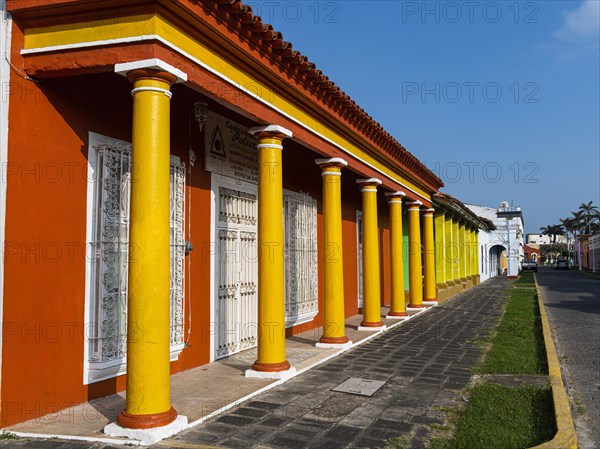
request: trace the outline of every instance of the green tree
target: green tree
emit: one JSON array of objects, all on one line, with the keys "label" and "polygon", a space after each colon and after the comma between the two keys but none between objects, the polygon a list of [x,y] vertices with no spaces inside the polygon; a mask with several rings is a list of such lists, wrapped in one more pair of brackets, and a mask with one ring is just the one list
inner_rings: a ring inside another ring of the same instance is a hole
[{"label": "green tree", "polygon": [[582,203],[579,207],[578,212],[581,212],[581,219],[584,226],[583,231],[586,234],[590,234],[592,231],[592,224],[594,224],[598,211],[598,207],[594,205],[592,201],[586,203]]},{"label": "green tree", "polygon": [[541,227],[540,230],[541,230],[543,235],[547,235],[551,237],[552,241],[552,245],[556,243],[556,237],[559,235],[564,235],[563,226],[561,225],[549,225],[545,227]]}]

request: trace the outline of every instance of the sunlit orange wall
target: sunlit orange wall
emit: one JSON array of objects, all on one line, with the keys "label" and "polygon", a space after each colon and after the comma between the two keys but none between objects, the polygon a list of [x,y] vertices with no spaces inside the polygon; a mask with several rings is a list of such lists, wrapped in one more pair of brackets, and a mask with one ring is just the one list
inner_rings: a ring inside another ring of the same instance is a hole
[{"label": "sunlit orange wall", "polygon": [[[40,416],[92,399],[122,391],[125,387],[125,376],[88,385],[83,384],[85,331],[84,326],[85,300],[88,131],[127,141],[131,140],[131,85],[126,79],[112,73],[67,78],[48,79],[36,84],[16,76],[12,77],[8,161],[5,261],[4,328],[2,375],[2,409],[0,425],[5,426]],[[190,111],[197,94],[178,84],[173,89],[171,124],[172,128],[171,152],[189,165],[188,148],[194,149],[198,159],[186,181],[187,221],[191,220],[191,235],[185,235],[194,245],[194,250],[186,260],[186,336],[190,325],[188,320],[190,309],[193,317],[189,345],[171,366],[172,373],[206,364],[210,358],[210,253],[212,249],[210,238],[210,174],[204,171],[202,137]],[[359,177],[345,169],[342,184],[346,316],[357,314],[357,256],[356,211],[361,209],[360,193],[355,181]],[[318,240],[322,232],[321,197],[321,171],[314,161],[318,155],[290,140],[284,151],[284,188],[307,192],[318,200]],[[382,277],[382,298],[389,303],[389,233],[387,229],[387,207],[381,193],[380,210]],[[290,329],[289,334],[312,329],[323,322],[320,312],[315,321]],[[214,110],[249,125],[250,123],[213,104]],[[322,267],[319,256],[319,294],[322,302]]]},{"label": "sunlit orange wall", "polygon": [[[8,161],[5,271],[1,425],[5,426],[61,409],[80,402],[114,393],[125,388],[125,376],[83,386],[84,345],[85,269],[88,131],[92,131],[130,142],[132,104],[129,81],[112,73],[60,79],[45,80],[37,85],[13,76],[11,90],[20,94],[11,97]],[[191,255],[191,272],[186,273],[191,290],[186,293],[186,319],[191,306],[194,318],[190,345],[171,366],[174,372],[200,365],[209,361],[209,310],[210,260],[207,254],[209,241],[210,177],[203,169],[201,140],[196,125],[192,130],[192,144],[199,156],[191,178],[187,179],[192,207],[192,233],[196,249]],[[188,162],[188,137],[187,88],[175,85],[172,106],[172,153]]]}]

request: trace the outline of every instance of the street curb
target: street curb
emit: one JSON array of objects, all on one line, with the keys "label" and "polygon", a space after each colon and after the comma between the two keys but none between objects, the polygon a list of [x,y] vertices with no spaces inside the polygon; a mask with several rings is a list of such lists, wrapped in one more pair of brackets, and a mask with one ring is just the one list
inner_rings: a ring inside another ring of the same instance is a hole
[{"label": "street curb", "polygon": [[553,397],[555,418],[557,428],[557,432],[552,440],[529,449],[578,449],[577,437],[571,413],[569,401],[562,378],[561,371],[547,315],[538,283],[536,274],[534,275],[539,307],[543,329],[544,340],[547,357],[548,368]]}]

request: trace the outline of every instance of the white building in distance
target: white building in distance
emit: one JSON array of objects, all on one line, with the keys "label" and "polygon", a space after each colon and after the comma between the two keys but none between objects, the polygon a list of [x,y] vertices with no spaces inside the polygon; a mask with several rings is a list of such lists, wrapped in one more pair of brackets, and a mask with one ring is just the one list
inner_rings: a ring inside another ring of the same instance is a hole
[{"label": "white building in distance", "polygon": [[[567,240],[566,236],[562,235],[558,235],[554,236],[539,234],[533,234],[531,233],[526,235],[526,244],[537,244],[546,245],[553,244],[553,240],[555,237],[555,244],[566,244]],[[574,239],[570,238],[568,244],[572,243]]]},{"label": "white building in distance", "polygon": [[[524,222],[521,207],[511,207],[507,201],[503,201],[499,208],[464,204],[475,214],[492,222],[496,229],[491,231],[479,230],[479,237],[480,253],[486,255],[487,265],[480,267],[482,281],[501,272],[506,273],[509,278],[518,277],[524,253]],[[500,253],[499,262],[497,262]]]}]

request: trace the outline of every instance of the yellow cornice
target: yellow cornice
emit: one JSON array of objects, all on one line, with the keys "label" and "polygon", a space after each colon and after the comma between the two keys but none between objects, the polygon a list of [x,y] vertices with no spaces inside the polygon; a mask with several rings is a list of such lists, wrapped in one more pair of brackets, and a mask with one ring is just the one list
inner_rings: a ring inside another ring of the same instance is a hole
[{"label": "yellow cornice", "polygon": [[129,42],[158,39],[167,44],[173,49],[196,60],[206,68],[220,75],[239,89],[250,92],[256,98],[331,142],[374,168],[394,181],[398,182],[427,200],[431,199],[430,194],[415,181],[409,179],[405,173],[400,172],[395,164],[362,137],[334,120],[326,113],[306,99],[290,94],[283,80],[271,73],[266,73],[262,67],[254,68],[247,66],[252,62],[246,57],[244,62],[247,67],[241,68],[239,59],[230,57],[209,38],[204,43],[199,37],[191,36],[156,13],[130,16],[25,29],[24,54],[33,54],[46,52],[52,50],[58,51],[76,48],[86,48],[114,44],[125,44]]}]

